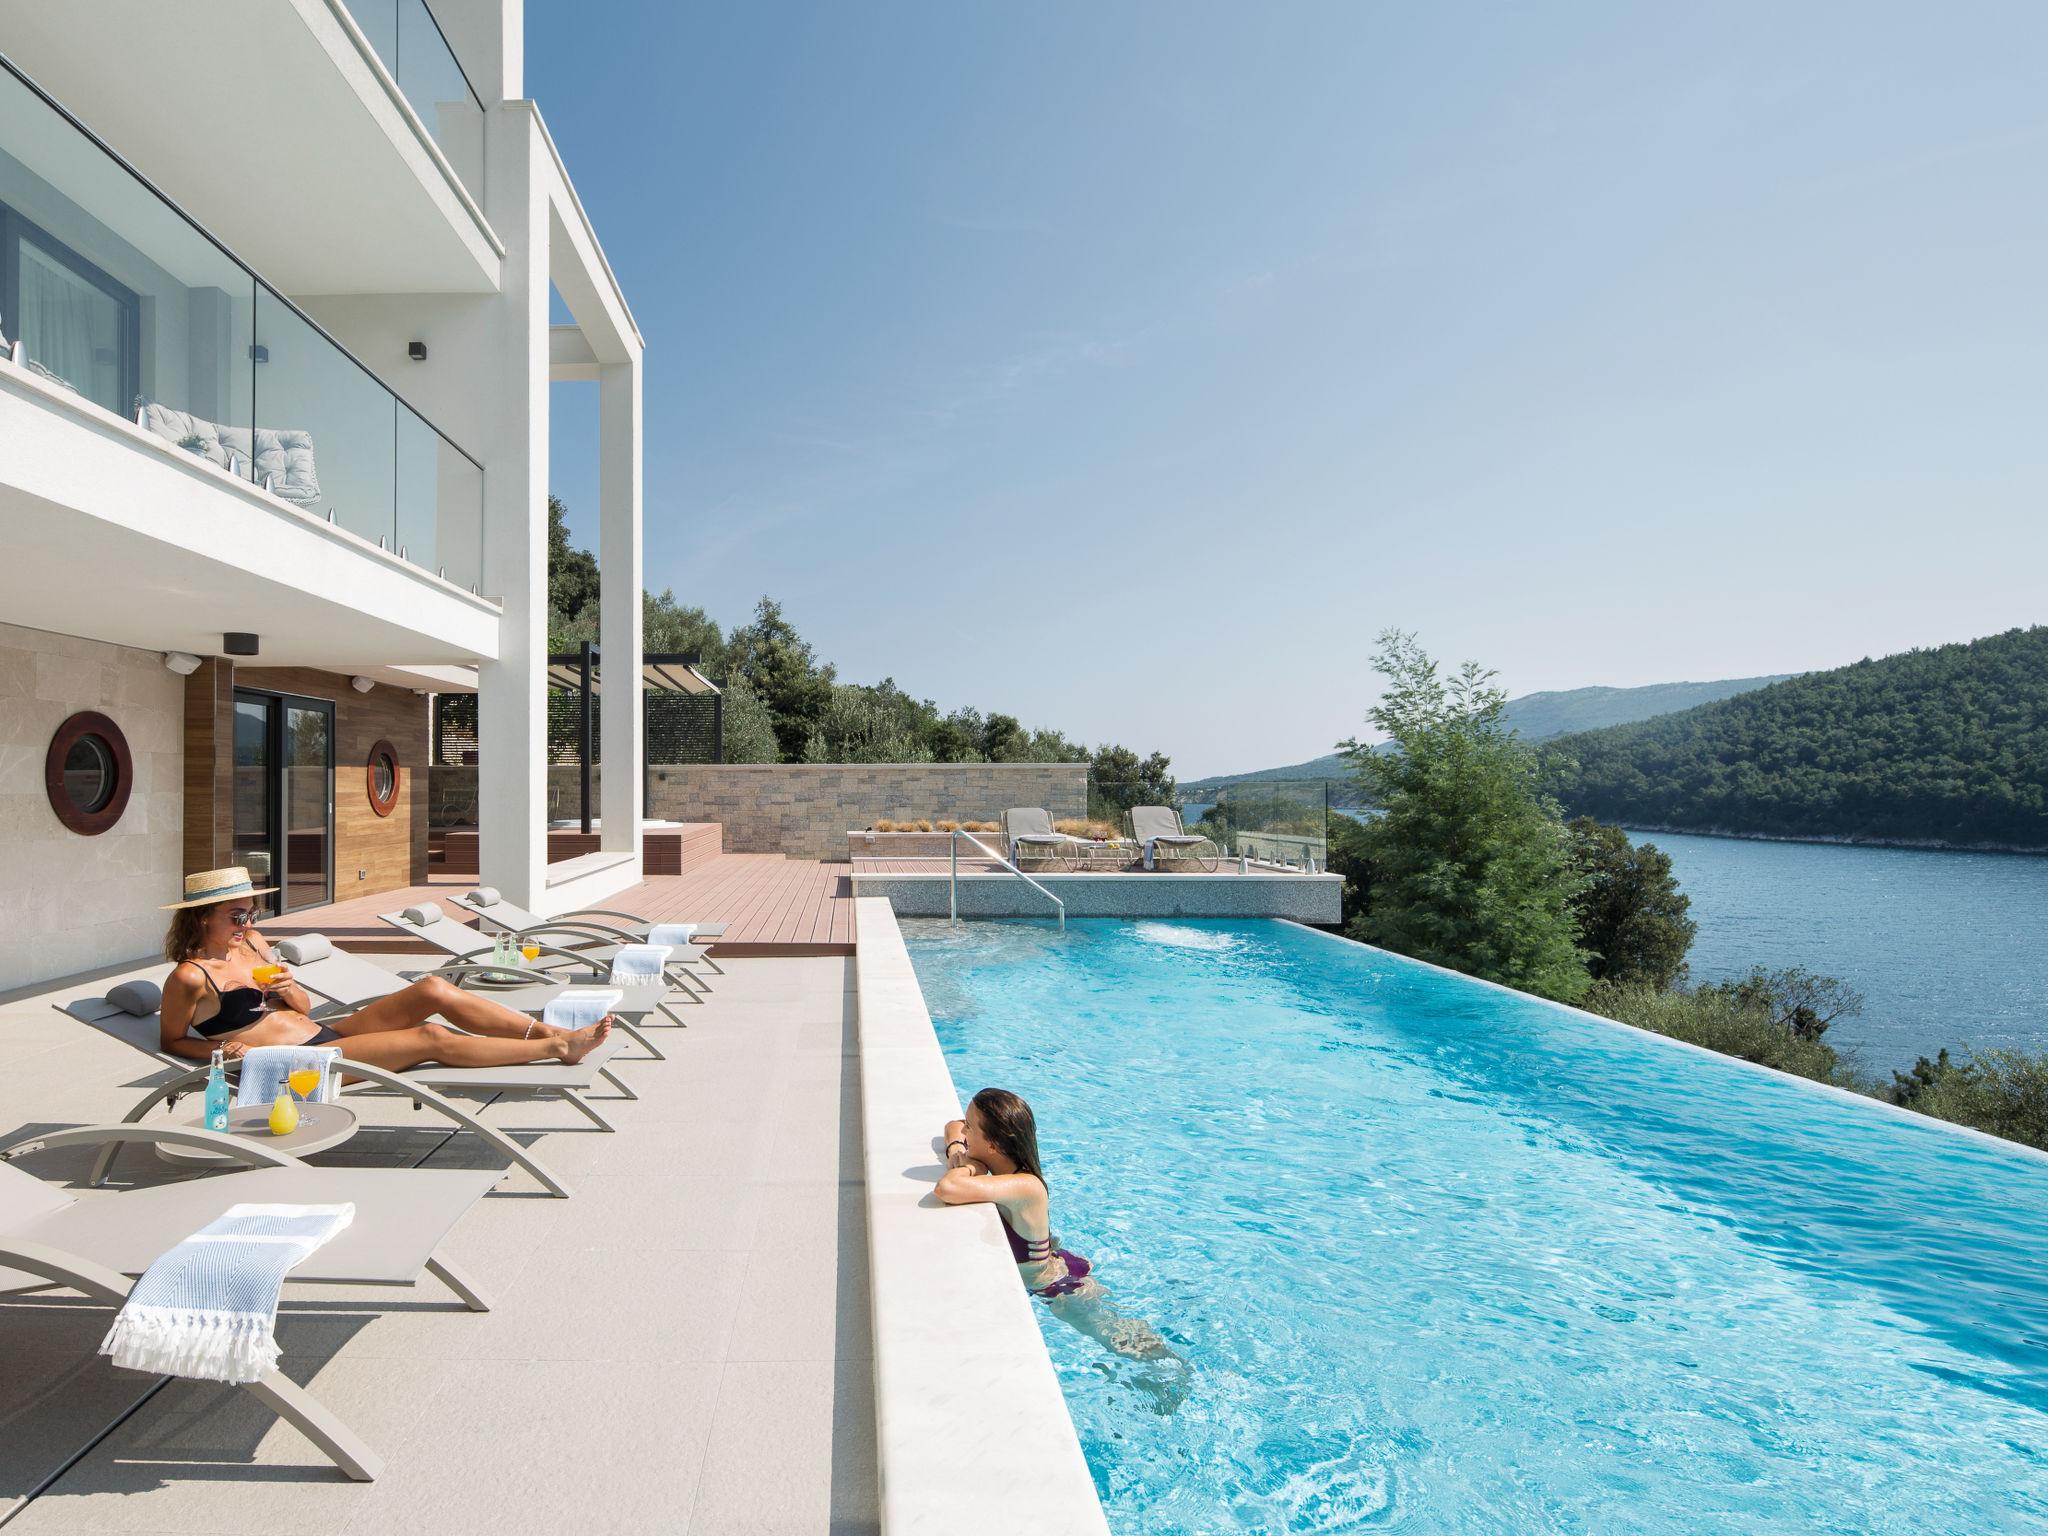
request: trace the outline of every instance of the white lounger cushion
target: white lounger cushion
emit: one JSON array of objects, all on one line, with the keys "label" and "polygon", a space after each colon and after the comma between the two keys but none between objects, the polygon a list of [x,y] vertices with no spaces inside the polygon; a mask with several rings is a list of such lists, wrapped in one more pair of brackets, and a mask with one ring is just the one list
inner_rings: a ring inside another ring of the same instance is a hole
[{"label": "white lounger cushion", "polygon": [[277,953],[287,964],[297,967],[312,964],[329,957],[334,953],[333,944],[323,935],[315,933],[296,936],[280,940],[276,946]]},{"label": "white lounger cushion", "polygon": [[156,983],[145,980],[135,980],[117,986],[106,994],[107,1000],[125,1013],[139,1017],[147,1017],[158,1012],[161,1006],[161,989]]}]

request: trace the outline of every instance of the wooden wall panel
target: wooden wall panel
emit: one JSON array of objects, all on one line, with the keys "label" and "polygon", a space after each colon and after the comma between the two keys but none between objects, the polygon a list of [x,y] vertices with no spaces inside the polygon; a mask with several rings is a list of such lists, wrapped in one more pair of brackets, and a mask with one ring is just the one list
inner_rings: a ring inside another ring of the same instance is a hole
[{"label": "wooden wall panel", "polygon": [[[425,882],[427,872],[427,804],[415,776],[426,769],[429,731],[427,701],[409,690],[380,684],[366,695],[353,690],[346,676],[313,669],[241,666],[222,658],[207,662],[186,681],[186,863],[191,870],[222,866],[232,859],[232,698],[236,687],[329,700],[335,705],[335,896],[338,901]],[[398,751],[401,765],[397,803],[388,817],[377,817],[368,800],[368,754],[378,740],[388,740]]]}]

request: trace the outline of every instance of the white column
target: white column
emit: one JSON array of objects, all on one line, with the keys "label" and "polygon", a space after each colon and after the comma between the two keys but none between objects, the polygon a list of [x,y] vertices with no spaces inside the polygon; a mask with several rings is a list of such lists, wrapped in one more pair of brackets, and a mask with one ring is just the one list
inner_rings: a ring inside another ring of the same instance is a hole
[{"label": "white column", "polygon": [[608,852],[641,852],[640,818],[644,762],[644,729],[640,684],[643,644],[641,363],[637,355],[632,362],[602,366],[599,377],[601,636],[602,848]]},{"label": "white column", "polygon": [[546,875],[545,671],[546,667],[546,499],[548,484],[548,200],[540,171],[546,151],[526,103],[514,102],[487,112],[486,166],[492,224],[508,246],[501,293],[485,301],[495,308],[495,356],[471,383],[492,402],[485,451],[484,592],[503,599],[499,659],[480,665],[479,782],[480,883],[497,887],[518,905],[539,906]]}]

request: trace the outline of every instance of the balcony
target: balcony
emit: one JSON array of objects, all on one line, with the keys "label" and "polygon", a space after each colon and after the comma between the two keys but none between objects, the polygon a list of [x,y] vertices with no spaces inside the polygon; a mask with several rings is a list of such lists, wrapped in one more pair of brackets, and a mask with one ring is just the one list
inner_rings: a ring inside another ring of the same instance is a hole
[{"label": "balcony", "polygon": [[479,293],[498,287],[504,246],[485,219],[484,111],[423,0],[268,0],[256,5],[193,7],[148,0],[95,0],[89,25],[74,6],[39,0],[0,0],[0,47],[13,64],[282,291],[292,295]]},{"label": "balcony", "polygon": [[[483,474],[480,467],[284,298],[0,59],[0,336],[13,367],[36,383],[10,403],[128,442],[130,457],[201,460],[213,475],[246,487],[236,507],[305,513],[322,533],[342,529],[467,593],[482,580]],[[48,485],[27,489],[14,474],[34,456],[24,451],[0,463],[0,492],[56,500]],[[93,465],[73,460],[72,489],[102,490],[109,477],[94,470],[113,449],[92,448]]]}]

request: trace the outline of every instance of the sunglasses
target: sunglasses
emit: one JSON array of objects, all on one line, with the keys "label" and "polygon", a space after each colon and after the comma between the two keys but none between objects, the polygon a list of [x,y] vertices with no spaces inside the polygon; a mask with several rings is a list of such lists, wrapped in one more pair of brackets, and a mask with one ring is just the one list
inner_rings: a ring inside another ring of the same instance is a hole
[{"label": "sunglasses", "polygon": [[234,927],[246,927],[253,921],[254,913],[249,909],[237,909],[225,913],[226,920]]}]

